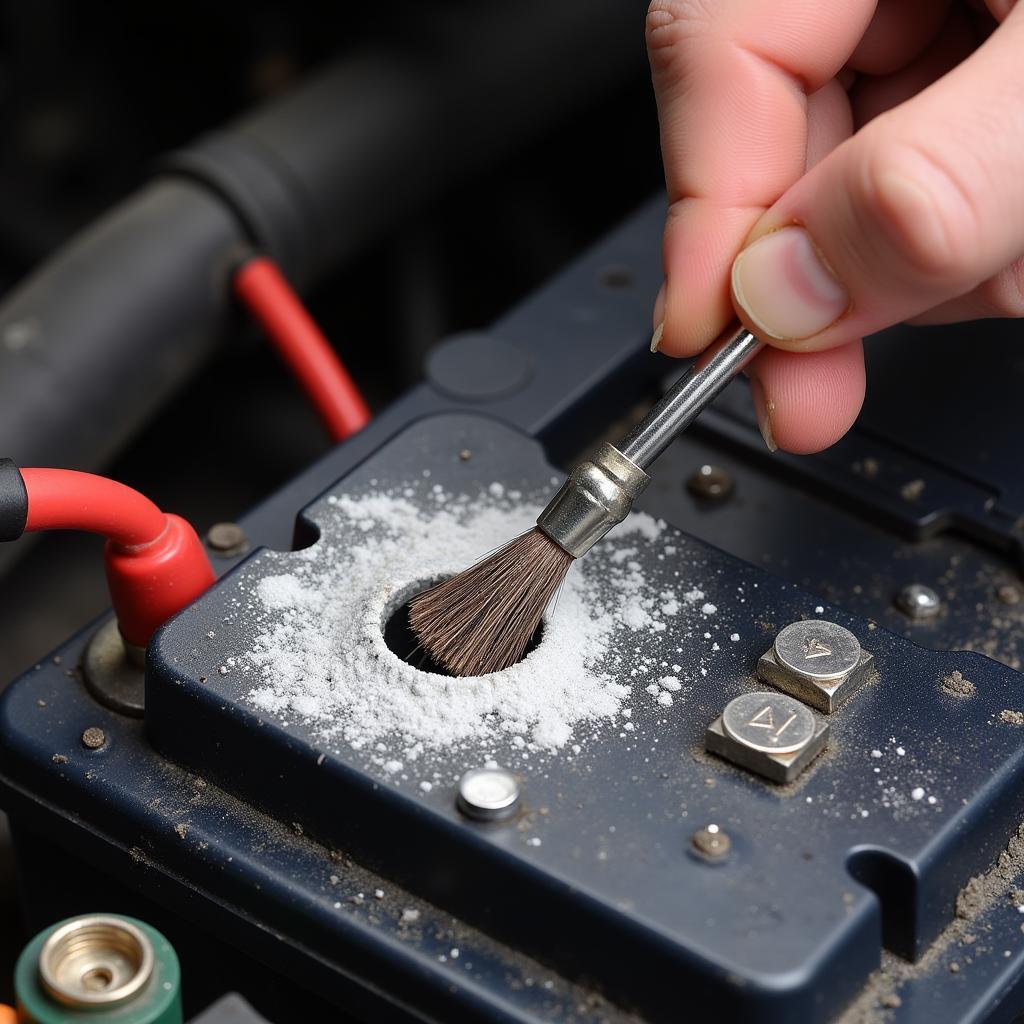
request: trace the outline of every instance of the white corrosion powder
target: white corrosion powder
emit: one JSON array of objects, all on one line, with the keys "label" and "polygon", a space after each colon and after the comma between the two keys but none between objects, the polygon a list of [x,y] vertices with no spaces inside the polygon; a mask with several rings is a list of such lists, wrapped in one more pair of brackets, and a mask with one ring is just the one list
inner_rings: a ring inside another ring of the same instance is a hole
[{"label": "white corrosion powder", "polygon": [[[539,508],[511,503],[493,486],[475,499],[437,493],[438,504],[425,513],[399,492],[327,499],[323,536],[313,548],[278,558],[289,571],[259,580],[246,613],[258,623],[253,648],[237,660],[238,670],[255,676],[247,699],[257,709],[286,723],[293,715],[305,721],[324,741],[363,750],[391,776],[400,775],[425,752],[470,742],[516,750],[553,750],[568,743],[584,724],[613,719],[631,690],[603,668],[618,639],[636,630],[665,630],[660,611],[677,616],[680,607],[670,592],[646,595],[644,573],[632,558],[639,545],[657,544],[664,524],[644,514],[634,514],[603,542],[604,568],[589,559],[575,564],[546,619],[543,642],[518,665],[487,676],[456,679],[424,672],[402,661],[386,647],[381,630],[391,613],[427,582],[455,573],[535,523]],[[655,686],[661,705],[672,705],[670,694]]]}]

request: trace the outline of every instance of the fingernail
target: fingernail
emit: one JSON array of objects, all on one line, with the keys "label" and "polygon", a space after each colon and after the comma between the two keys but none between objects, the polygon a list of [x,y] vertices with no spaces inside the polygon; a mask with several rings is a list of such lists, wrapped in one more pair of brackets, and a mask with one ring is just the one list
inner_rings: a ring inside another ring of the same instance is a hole
[{"label": "fingernail", "polygon": [[773,453],[779,449],[774,439],[771,423],[771,416],[774,410],[774,403],[766,401],[763,386],[757,378],[751,377],[750,382],[751,396],[762,437],[769,451]]},{"label": "fingernail", "polygon": [[650,345],[650,349],[652,353],[656,353],[658,350],[662,339],[664,328],[664,321],[661,321],[657,326],[653,332]]},{"label": "fingernail", "polygon": [[788,227],[769,234],[754,242],[737,257],[732,267],[732,289],[735,302],[759,331],[769,337],[781,339],[798,339],[810,337],[825,329],[847,310],[850,303],[849,293],[826,266],[805,229],[798,227]]},{"label": "fingernail", "polygon": [[667,288],[667,279],[661,285],[654,304],[653,320],[657,324],[652,335],[650,346],[651,352],[654,353],[658,351],[664,331]]}]

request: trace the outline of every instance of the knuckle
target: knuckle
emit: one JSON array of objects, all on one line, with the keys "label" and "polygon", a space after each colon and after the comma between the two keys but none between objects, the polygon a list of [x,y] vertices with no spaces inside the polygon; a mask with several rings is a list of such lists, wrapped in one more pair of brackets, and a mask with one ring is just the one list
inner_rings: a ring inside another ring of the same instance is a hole
[{"label": "knuckle", "polygon": [[935,279],[937,283],[969,279],[976,264],[981,240],[980,219],[974,200],[957,175],[944,161],[926,148],[907,141],[887,141],[872,147],[865,158],[862,179],[870,230],[882,233],[902,267],[915,278]]},{"label": "knuckle", "polygon": [[646,21],[646,36],[649,55],[654,66],[673,63],[681,44],[701,33],[711,20],[714,6],[713,0],[650,0]]}]

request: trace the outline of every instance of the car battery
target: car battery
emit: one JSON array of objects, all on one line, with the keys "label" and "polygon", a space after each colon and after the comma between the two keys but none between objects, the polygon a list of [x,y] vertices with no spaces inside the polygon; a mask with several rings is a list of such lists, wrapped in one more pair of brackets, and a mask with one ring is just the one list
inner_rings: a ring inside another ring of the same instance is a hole
[{"label": "car battery", "polygon": [[[601,286],[600,268],[628,264],[650,286],[657,269],[642,261],[661,212],[653,205],[489,334],[453,340],[436,355],[427,384],[244,519],[215,586],[156,634],[143,670],[102,662],[110,620],[94,623],[13,684],[0,702],[0,792],[14,828],[30,918],[42,922],[99,904],[153,921],[182,956],[186,994],[237,988],[272,1020],[668,1021],[711,1012],[724,1021],[828,1022],[839,1018],[914,1021],[1010,1020],[1020,1004],[1024,748],[1018,672],[978,653],[930,649],[864,615],[713,545],[657,516],[657,497],[577,563],[522,663],[488,677],[458,680],[430,670],[404,619],[409,598],[527,528],[559,482],[571,438],[595,437],[608,413],[607,383],[629,378],[638,397],[656,378],[637,363],[637,312],[649,299]],[[557,334],[595,345],[589,376],[581,382],[567,351],[546,356]]]}]

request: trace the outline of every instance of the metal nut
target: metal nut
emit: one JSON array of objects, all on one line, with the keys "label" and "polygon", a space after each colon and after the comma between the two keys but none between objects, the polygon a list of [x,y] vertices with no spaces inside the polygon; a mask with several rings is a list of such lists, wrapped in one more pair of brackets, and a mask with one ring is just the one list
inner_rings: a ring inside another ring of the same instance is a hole
[{"label": "metal nut", "polygon": [[787,626],[779,632],[771,649],[759,658],[757,673],[759,678],[827,714],[832,712],[870,678],[873,665],[873,655],[863,651],[857,638],[849,631],[835,623],[824,620],[801,620]]},{"label": "metal nut", "polygon": [[741,767],[751,770],[775,782],[786,783],[796,778],[828,744],[829,723],[819,719],[801,702],[787,695],[775,692],[751,692],[739,696],[730,701],[719,718],[712,722],[705,734],[705,748]]}]

